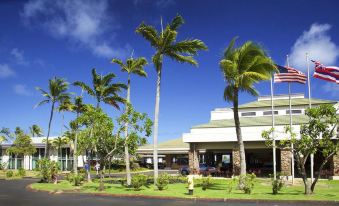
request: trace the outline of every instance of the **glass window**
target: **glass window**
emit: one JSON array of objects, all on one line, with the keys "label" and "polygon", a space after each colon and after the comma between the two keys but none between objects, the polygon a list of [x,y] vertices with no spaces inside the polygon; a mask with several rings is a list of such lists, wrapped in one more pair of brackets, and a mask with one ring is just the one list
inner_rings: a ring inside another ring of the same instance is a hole
[{"label": "glass window", "polygon": [[[264,110],[263,115],[272,115],[272,111],[265,111]],[[278,111],[274,111],[274,114],[277,115],[278,113]]]},{"label": "glass window", "polygon": [[[302,112],[302,110],[292,110],[292,114],[301,114]],[[290,114],[290,110],[286,110],[286,114]]]},{"label": "glass window", "polygon": [[243,112],[242,111],[241,116],[256,116],[256,112]]}]

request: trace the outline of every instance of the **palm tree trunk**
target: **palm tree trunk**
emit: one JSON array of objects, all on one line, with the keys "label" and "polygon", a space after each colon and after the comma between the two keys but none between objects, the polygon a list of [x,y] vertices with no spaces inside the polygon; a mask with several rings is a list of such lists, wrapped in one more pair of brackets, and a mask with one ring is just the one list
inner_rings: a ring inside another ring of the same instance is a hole
[{"label": "palm tree trunk", "polygon": [[45,150],[45,158],[48,158],[49,156],[49,138],[51,126],[52,118],[53,120],[54,108],[55,104],[56,103],[52,102],[52,106],[50,116],[48,128],[48,131],[46,139]]},{"label": "palm tree trunk", "polygon": [[[73,159],[73,170],[76,175],[78,174],[77,168],[78,166],[78,160],[77,149],[78,133],[78,125],[76,125],[75,134],[74,146]],[[79,112],[78,111],[76,117],[78,120],[79,114]]]},{"label": "palm tree trunk", "polygon": [[[125,125],[125,142],[124,146],[125,156],[126,172],[127,186],[129,186],[131,185],[131,181],[130,164],[130,160],[127,139],[128,141],[128,122],[126,122]],[[128,75],[128,82],[127,95],[127,99],[125,109],[127,113],[127,107],[130,102],[130,75]]]},{"label": "palm tree trunk", "polygon": [[158,177],[158,153],[157,149],[158,135],[158,130],[159,114],[160,98],[161,80],[161,68],[162,66],[160,62],[159,64],[159,68],[157,68],[157,76],[156,95],[155,109],[154,126],[153,147],[153,156],[154,174],[154,184],[156,184],[156,181]]},{"label": "palm tree trunk", "polygon": [[242,137],[241,128],[240,124],[238,108],[239,104],[238,99],[239,92],[237,88],[235,88],[234,95],[233,108],[234,112],[234,118],[236,130],[237,139],[239,148],[240,156],[240,175],[246,175],[246,167],[245,150],[244,145]]}]

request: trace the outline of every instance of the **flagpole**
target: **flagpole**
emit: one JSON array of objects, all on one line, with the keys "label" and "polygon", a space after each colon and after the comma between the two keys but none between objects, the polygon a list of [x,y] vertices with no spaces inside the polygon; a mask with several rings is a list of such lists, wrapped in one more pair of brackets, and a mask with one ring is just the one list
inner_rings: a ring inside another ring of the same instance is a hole
[{"label": "flagpole", "polygon": [[[308,80],[308,94],[309,104],[309,108],[313,107],[312,106],[311,99],[311,84],[310,73],[310,69],[308,53],[306,53],[307,70]],[[310,156],[311,178],[311,183],[313,183],[314,177],[314,155],[313,152]]]},{"label": "flagpole", "polygon": [[[290,81],[288,84],[289,98],[289,108],[290,124],[290,133],[291,137],[289,138],[292,138],[292,111],[291,94],[291,87],[290,83],[291,85]],[[291,147],[291,152],[292,152],[291,156],[292,178],[292,186],[294,183],[294,151],[293,153],[294,147],[292,142]],[[287,54],[287,65],[289,68],[289,57]]]},{"label": "flagpole", "polygon": [[274,76],[272,76],[271,79],[270,83],[271,93],[271,100],[272,122],[272,137],[273,143],[272,141],[273,153],[273,170],[274,180],[276,180],[276,149],[275,134],[275,130],[274,132],[275,126],[275,121],[274,106],[274,102],[273,98],[274,98],[273,84],[273,80]]}]

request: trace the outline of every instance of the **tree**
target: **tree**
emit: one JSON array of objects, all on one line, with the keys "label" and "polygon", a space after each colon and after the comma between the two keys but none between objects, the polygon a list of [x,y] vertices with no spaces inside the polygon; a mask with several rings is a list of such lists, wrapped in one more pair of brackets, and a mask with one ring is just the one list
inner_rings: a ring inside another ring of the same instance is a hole
[{"label": "tree", "polygon": [[[80,137],[86,139],[82,140],[80,139],[79,143],[85,143],[85,148],[90,148],[94,149],[97,154],[100,160],[100,164],[102,167],[107,159],[107,155],[111,152],[112,145],[116,145],[116,140],[113,135],[113,129],[114,125],[110,117],[106,114],[99,108],[95,108],[92,106],[88,106],[85,112],[82,114],[75,120],[77,125],[79,125],[82,129]],[[101,171],[100,186],[99,190],[103,190],[103,175]],[[92,134],[94,135],[89,135],[89,139],[87,134]]]},{"label": "tree", "polygon": [[12,133],[11,132],[9,128],[2,127],[0,131],[0,144],[3,142],[8,141],[13,138],[14,138]]},{"label": "tree", "polygon": [[33,124],[29,129],[32,136],[32,137],[36,137],[35,136],[39,137],[43,136],[43,132],[40,126],[36,124]]},{"label": "tree", "polygon": [[224,90],[224,100],[233,103],[233,109],[236,133],[240,155],[240,175],[243,176],[246,174],[246,164],[244,144],[243,142],[238,108],[239,104],[239,92],[245,92],[257,97],[258,93],[254,86],[254,84],[264,80],[270,80],[272,72],[276,71],[276,68],[261,46],[253,42],[249,41],[237,48],[233,47],[237,38],[233,38],[226,50],[222,59],[219,63],[220,67],[227,85]]},{"label": "tree", "polygon": [[23,132],[18,126],[16,129],[15,135],[16,133],[16,137],[11,147],[6,150],[7,153],[10,154],[14,154],[15,156],[15,168],[17,168],[17,157],[20,155],[31,155],[35,153],[36,152],[36,148],[33,146],[31,137]]},{"label": "tree", "polygon": [[[301,174],[303,181],[305,190],[305,194],[313,194],[316,184],[320,177],[320,173],[324,166],[330,159],[332,157],[339,152],[339,144],[337,131],[338,129],[339,118],[336,113],[336,109],[331,105],[320,105],[320,106],[306,110],[305,113],[309,118],[308,122],[300,126],[300,139],[292,130],[288,125],[285,129],[285,133],[290,134],[291,138],[286,137],[284,140],[280,141],[279,146],[283,148],[287,148],[292,149],[292,143],[293,145],[293,151],[297,164],[297,166]],[[320,165],[316,170],[315,174],[315,178],[313,182],[309,181],[307,177],[308,176],[307,171],[305,168],[306,161],[311,154],[316,154],[317,152],[323,156],[323,160]],[[271,133],[274,129],[273,127],[270,131],[263,131],[262,135],[265,140],[269,146],[272,141]]]},{"label": "tree", "polygon": [[[57,150],[58,152],[58,157],[61,158],[62,156],[62,147],[68,144],[69,144],[70,140],[69,138],[60,136],[51,140],[51,146]],[[60,158],[60,164],[62,163]]]},{"label": "tree", "polygon": [[[126,112],[120,116],[117,120],[119,127],[118,131],[129,131],[128,136],[125,136],[124,142],[125,160],[126,158],[126,153],[128,156],[128,164],[129,162],[129,155],[135,155],[136,151],[138,147],[143,145],[147,142],[146,138],[150,136],[152,132],[153,123],[148,117],[145,113],[141,113],[137,112],[133,109],[132,105],[128,103],[126,106]],[[129,164],[128,165],[126,160],[126,175],[127,173],[127,168],[130,173]],[[131,183],[131,179],[127,180],[128,187]]]},{"label": "tree", "polygon": [[155,110],[154,125],[154,136],[153,140],[154,150],[153,158],[154,166],[154,179],[156,180],[158,176],[157,142],[158,138],[159,107],[160,101],[160,93],[161,77],[163,62],[165,55],[175,61],[182,63],[188,63],[192,65],[198,65],[197,61],[194,58],[199,50],[207,50],[207,46],[200,40],[196,39],[188,39],[181,41],[177,42],[177,36],[179,27],[184,23],[183,18],[178,14],[166,27],[163,31],[159,32],[152,26],[141,23],[135,31],[144,37],[151,45],[155,49],[155,53],[152,58],[152,61],[155,67],[157,73],[156,94]]},{"label": "tree", "polygon": [[96,98],[97,104],[97,108],[101,107],[100,106],[100,103],[103,102],[113,106],[114,107],[118,109],[120,109],[119,103],[125,103],[125,99],[119,96],[118,93],[127,88],[125,84],[119,83],[112,83],[113,79],[116,77],[114,73],[109,73],[106,75],[101,75],[97,74],[96,70],[92,68],[92,89],[90,86],[83,82],[79,81],[74,82],[73,84],[80,87],[90,95]]},{"label": "tree", "polygon": [[[73,157],[74,161],[73,168],[75,174],[77,174],[78,153],[77,151],[78,143],[77,145],[78,139],[78,127],[79,127],[76,122],[70,122],[70,130],[72,131],[68,131],[63,135],[72,139],[74,135],[74,146]],[[80,114],[84,112],[86,108],[86,105],[83,103],[82,96],[78,96],[74,98],[74,102],[70,104],[70,111],[76,113],[76,118],[78,118]]]},{"label": "tree", "polygon": [[[127,104],[130,103],[130,99],[131,79],[131,74],[135,74],[146,78],[147,74],[144,70],[144,66],[147,65],[147,60],[144,58],[139,58],[135,59],[131,58],[127,59],[125,64],[119,59],[112,59],[112,63],[116,63],[117,64],[121,67],[121,71],[126,72],[128,73],[127,90],[126,106],[125,107],[126,111],[124,112],[127,112]],[[127,120],[125,127],[125,145],[124,149],[125,153],[126,175],[127,181],[127,185],[131,185],[130,161],[127,142],[128,140],[128,124],[129,122]]]},{"label": "tree", "polygon": [[65,100],[70,98],[69,97],[70,95],[71,94],[67,93],[68,87],[68,83],[63,79],[55,77],[55,78],[49,80],[49,82],[48,91],[43,90],[42,88],[38,87],[36,89],[41,92],[44,98],[44,99],[35,106],[36,107],[40,106],[44,104],[51,103],[51,108],[47,135],[46,139],[45,152],[45,158],[49,156],[49,148],[48,140],[50,135],[51,125],[56,104],[61,103]]}]

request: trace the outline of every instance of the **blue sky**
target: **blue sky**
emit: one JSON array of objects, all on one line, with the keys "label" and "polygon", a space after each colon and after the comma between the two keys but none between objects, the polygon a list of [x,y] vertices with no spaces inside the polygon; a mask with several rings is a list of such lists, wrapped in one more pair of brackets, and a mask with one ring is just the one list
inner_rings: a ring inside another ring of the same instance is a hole
[{"label": "blue sky", "polygon": [[[119,68],[109,63],[112,57],[127,58],[134,49],[134,57],[143,56],[150,60],[154,51],[146,41],[135,33],[135,28],[143,21],[160,29],[160,15],[166,23],[178,13],[182,15],[187,23],[179,31],[178,40],[194,38],[203,39],[210,51],[198,53],[199,68],[195,68],[189,65],[181,64],[165,59],[163,70],[160,110],[159,139],[163,140],[180,137],[183,132],[188,132],[191,126],[209,121],[210,111],[217,107],[226,107],[231,105],[223,100],[222,95],[225,84],[218,66],[223,50],[234,36],[239,36],[238,44],[251,40],[261,43],[275,62],[285,64],[286,55],[290,54],[291,66],[306,71],[305,52],[309,52],[311,57],[329,65],[339,65],[339,26],[338,1],[270,1],[266,0],[246,1],[223,1],[171,0],[91,1],[73,1],[69,0],[51,1],[34,0],[28,1],[15,1],[5,0],[0,2],[0,91],[1,95],[0,108],[0,127],[11,127],[20,126],[26,130],[33,124],[40,124],[46,133],[50,107],[46,105],[33,110],[34,105],[43,98],[35,89],[36,85],[46,89],[48,79],[56,76],[66,78],[70,83],[79,80],[90,83],[90,69],[95,68],[102,74],[113,72],[118,76],[117,81],[126,82],[126,74],[120,72]],[[156,74],[154,67],[151,63],[146,67],[149,77],[145,79],[138,77],[132,77],[132,102],[138,111],[145,112],[153,119],[154,113]],[[339,100],[339,86],[312,78],[312,95],[316,98]],[[61,114],[56,114],[52,127],[52,135],[59,135],[61,130]],[[255,85],[262,95],[269,95],[269,82],[265,82]],[[104,106],[105,111],[113,118],[121,113],[108,106]],[[287,85],[279,84],[274,87],[278,94],[287,93]],[[292,85],[292,91],[306,93],[307,89],[305,85]],[[256,99],[246,94],[241,94],[240,101],[244,103]],[[70,91],[80,94],[79,88],[71,87]],[[85,102],[94,103],[93,99],[86,95]],[[66,121],[75,117],[71,114],[65,114]]]}]

